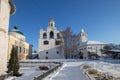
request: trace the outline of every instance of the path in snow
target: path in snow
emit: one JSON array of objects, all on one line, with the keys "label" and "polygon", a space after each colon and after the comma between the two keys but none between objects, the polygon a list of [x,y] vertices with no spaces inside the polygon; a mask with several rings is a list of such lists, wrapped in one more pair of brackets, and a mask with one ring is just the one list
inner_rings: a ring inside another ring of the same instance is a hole
[{"label": "path in snow", "polygon": [[[65,66],[63,66],[55,75],[51,76],[51,78],[47,80],[88,80],[82,72],[81,70],[80,72],[80,63],[76,62],[65,62]],[[45,78],[45,80],[46,80],[46,79]]]}]

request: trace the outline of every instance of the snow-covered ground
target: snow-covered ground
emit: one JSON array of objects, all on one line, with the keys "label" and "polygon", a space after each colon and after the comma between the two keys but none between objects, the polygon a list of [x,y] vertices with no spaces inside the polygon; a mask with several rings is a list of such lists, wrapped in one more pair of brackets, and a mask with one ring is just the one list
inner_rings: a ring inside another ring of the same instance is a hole
[{"label": "snow-covered ground", "polygon": [[20,77],[16,78],[16,80],[33,80],[35,76],[39,76],[40,75],[44,72],[47,72],[43,70],[44,71],[39,70],[35,67],[23,67],[25,68],[20,68],[20,73],[25,73]]},{"label": "snow-covered ground", "polygon": [[94,68],[100,71],[108,74],[113,76],[117,78],[120,77],[120,64],[113,63],[113,60],[112,63],[108,62],[110,63],[98,60],[89,61],[85,60],[75,60],[77,61],[73,60],[70,60],[65,62],[64,63],[65,67],[64,65],[57,73],[56,71],[56,74],[50,76],[46,79],[44,80],[86,80],[85,76],[81,73],[80,69],[80,65],[84,63],[88,64]]},{"label": "snow-covered ground", "polygon": [[[31,64],[27,63],[23,64],[24,66],[27,65],[27,67],[20,67],[20,68],[19,72],[24,74],[20,77],[17,77],[16,80],[33,80],[35,76],[36,77],[39,76],[45,72],[47,72],[47,70],[39,70],[39,66],[40,66],[44,65],[50,67],[48,68],[53,68],[59,64],[51,63],[45,63],[47,62],[43,63],[44,62],[40,63],[29,63]],[[28,62],[30,62],[29,60]],[[29,64],[29,65],[28,66],[28,64]],[[34,66],[34,67],[33,68],[33,66]]]},{"label": "snow-covered ground", "polygon": [[75,62],[82,61],[86,61],[88,60],[75,59],[36,59],[30,60],[32,59],[28,60],[30,59],[21,61],[19,62]]},{"label": "snow-covered ground", "polygon": [[120,77],[120,64],[108,63],[109,62],[97,61],[89,61],[91,62],[86,62],[84,63],[88,64],[94,68],[100,71],[101,72],[102,72],[106,73],[115,77]]},{"label": "snow-covered ground", "polygon": [[[80,69],[80,65],[84,63],[88,64],[94,68],[102,72],[104,72],[108,74],[113,75],[115,77],[120,77],[120,63],[118,64],[112,63],[114,62],[110,63],[98,60],[87,60],[71,59],[56,59],[52,60],[28,60],[23,62],[32,62],[30,61],[35,62],[63,62],[64,64],[61,68],[54,73],[53,73],[48,77],[43,80],[86,80],[88,79],[84,76],[86,75],[83,75],[81,70]],[[22,73],[24,73],[22,77],[16,79],[19,80],[32,80],[34,77],[39,75],[43,73],[45,71],[42,71],[36,70],[36,67],[23,67],[25,68],[21,68],[20,71]]]},{"label": "snow-covered ground", "polygon": [[81,63],[79,62],[64,62],[64,64],[60,69],[59,71],[58,71],[52,75],[44,79],[45,80],[88,80],[85,76],[80,69],[80,67]]}]

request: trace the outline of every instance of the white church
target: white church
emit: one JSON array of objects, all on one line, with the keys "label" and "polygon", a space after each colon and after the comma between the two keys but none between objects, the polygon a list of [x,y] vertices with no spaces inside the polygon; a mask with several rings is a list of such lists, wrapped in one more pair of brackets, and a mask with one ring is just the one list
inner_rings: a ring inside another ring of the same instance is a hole
[{"label": "white church", "polygon": [[89,40],[88,41],[87,34],[84,30],[83,28],[79,34],[79,42],[78,40],[79,44],[80,44],[78,50],[79,48],[79,51],[83,53],[83,57],[84,59],[88,59],[91,53],[92,55],[96,54],[100,57],[103,56],[102,51],[101,53],[101,49],[103,49],[106,44],[106,43],[98,41],[95,41],[91,40],[93,41]]},{"label": "white church", "polygon": [[49,19],[47,30],[40,29],[40,33],[38,43],[38,53],[39,59],[60,59],[64,58],[64,52],[63,45],[64,47],[64,42],[61,31],[57,30],[56,25],[55,27],[55,22],[51,17],[50,20]]}]

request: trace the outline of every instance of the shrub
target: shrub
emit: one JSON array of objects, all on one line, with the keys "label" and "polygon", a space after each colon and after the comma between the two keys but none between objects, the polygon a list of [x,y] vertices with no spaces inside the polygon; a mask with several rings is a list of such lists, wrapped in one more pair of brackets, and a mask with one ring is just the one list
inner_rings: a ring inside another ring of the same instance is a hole
[{"label": "shrub", "polygon": [[94,69],[91,69],[87,72],[90,74],[97,74],[98,72],[98,71]]},{"label": "shrub", "polygon": [[101,80],[120,80],[118,79],[117,79],[114,77],[105,73],[99,73],[98,78]]},{"label": "shrub", "polygon": [[15,46],[13,46],[11,51],[10,58],[9,62],[7,67],[8,69],[7,73],[10,73],[14,75],[12,76],[17,76],[18,77],[22,75],[22,74],[19,73],[19,67],[20,69],[19,63],[18,54],[17,47]]},{"label": "shrub", "polygon": [[87,69],[92,67],[86,64],[83,64],[83,69]]},{"label": "shrub", "polygon": [[48,66],[42,65],[44,66],[39,66],[39,69],[42,70],[49,70]]}]

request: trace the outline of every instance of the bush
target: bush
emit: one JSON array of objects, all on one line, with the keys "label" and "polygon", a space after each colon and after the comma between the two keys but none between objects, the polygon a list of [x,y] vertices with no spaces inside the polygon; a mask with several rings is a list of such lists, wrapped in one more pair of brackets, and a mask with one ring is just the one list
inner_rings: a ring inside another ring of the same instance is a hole
[{"label": "bush", "polygon": [[15,46],[13,46],[11,51],[10,58],[9,62],[7,67],[8,69],[7,73],[10,73],[14,76],[18,76],[16,77],[23,75],[19,73],[19,67],[20,69],[19,63],[18,54],[17,47]]},{"label": "bush", "polygon": [[120,79],[118,79],[112,76],[105,73],[99,73],[98,75],[98,79],[103,80],[120,80]]},{"label": "bush", "polygon": [[90,74],[97,74],[98,72],[98,71],[94,69],[91,69],[87,72]]},{"label": "bush", "polygon": [[87,69],[92,67],[86,64],[83,64],[83,69]]},{"label": "bush", "polygon": [[39,66],[39,69],[42,70],[49,70],[48,66],[42,65],[44,66]]}]

